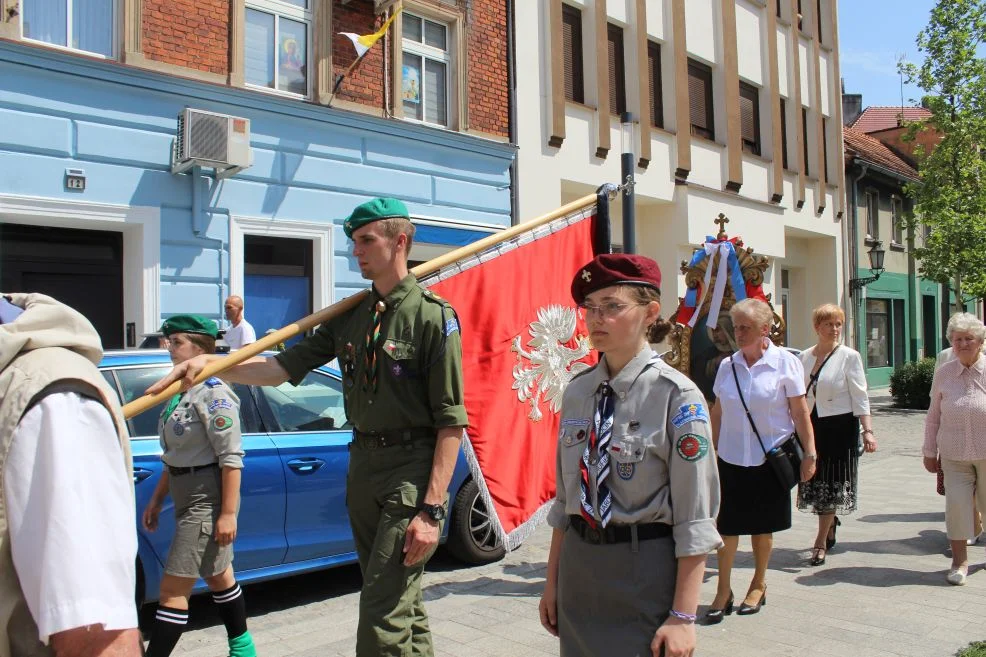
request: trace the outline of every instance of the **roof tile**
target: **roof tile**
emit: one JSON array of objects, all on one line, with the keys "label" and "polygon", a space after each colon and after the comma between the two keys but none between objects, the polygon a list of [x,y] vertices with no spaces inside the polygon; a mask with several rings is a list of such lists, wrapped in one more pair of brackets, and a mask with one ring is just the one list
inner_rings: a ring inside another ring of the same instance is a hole
[{"label": "roof tile", "polygon": [[918,179],[920,175],[914,168],[887,146],[877,139],[847,125],[844,129],[844,140],[847,158],[856,157],[891,170],[907,178]]}]

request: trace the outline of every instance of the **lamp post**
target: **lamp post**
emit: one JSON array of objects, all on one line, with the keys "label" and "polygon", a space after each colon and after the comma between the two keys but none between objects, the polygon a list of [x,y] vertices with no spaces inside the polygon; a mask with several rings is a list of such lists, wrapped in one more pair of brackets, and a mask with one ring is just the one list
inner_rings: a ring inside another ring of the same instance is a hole
[{"label": "lamp post", "polygon": [[623,244],[623,253],[636,253],[635,235],[634,156],[634,130],[632,113],[624,112],[621,116],[621,174],[622,196]]},{"label": "lamp post", "polygon": [[884,271],[884,259],[885,251],[882,247],[882,241],[876,241],[867,253],[870,261],[870,268],[873,275],[869,277],[856,278],[850,279],[849,283],[851,291],[859,290],[869,284],[878,280]]}]

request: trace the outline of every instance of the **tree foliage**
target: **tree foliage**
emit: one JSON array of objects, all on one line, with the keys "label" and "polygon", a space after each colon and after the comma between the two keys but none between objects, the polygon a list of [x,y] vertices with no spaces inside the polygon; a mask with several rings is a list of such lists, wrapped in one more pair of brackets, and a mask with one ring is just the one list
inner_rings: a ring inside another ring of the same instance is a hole
[{"label": "tree foliage", "polygon": [[924,225],[928,233],[922,244],[914,250],[923,276],[952,286],[959,304],[964,293],[980,297],[986,296],[986,59],[981,54],[986,33],[986,0],[939,0],[931,12],[929,22],[917,38],[917,46],[923,57],[922,65],[902,64],[902,72],[926,93],[921,103],[932,112],[932,117],[919,125],[912,125],[908,136],[912,139],[922,130],[933,129],[941,136],[934,149],[915,148],[920,181],[908,185],[907,190],[914,202],[914,223]]}]

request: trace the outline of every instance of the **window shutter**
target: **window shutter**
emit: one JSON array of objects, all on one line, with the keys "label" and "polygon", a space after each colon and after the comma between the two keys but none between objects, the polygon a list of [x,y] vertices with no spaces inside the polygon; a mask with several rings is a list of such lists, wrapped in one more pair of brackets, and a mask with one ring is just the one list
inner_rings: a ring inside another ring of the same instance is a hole
[{"label": "window shutter", "polygon": [[705,121],[706,112],[705,103],[705,88],[703,79],[690,69],[688,86],[689,90],[690,114],[690,120],[691,124],[701,128],[706,128]]},{"label": "window shutter", "polygon": [[789,169],[788,150],[787,119],[786,106],[786,102],[784,98],[780,98],[780,124],[782,140],[782,165],[784,169]]},{"label": "window shutter", "polygon": [[609,80],[609,97],[611,113],[619,115],[626,111],[625,74],[623,38],[623,29],[617,26],[608,23],[607,28]]},{"label": "window shutter", "polygon": [[759,90],[754,86],[740,82],[740,96],[741,136],[744,150],[757,155],[760,155],[759,104]]},{"label": "window shutter", "polygon": [[581,11],[569,5],[563,5],[563,23],[562,27],[563,35],[564,83],[565,98],[573,102],[584,103],[584,97],[582,31]]},{"label": "window shutter", "polygon": [[809,144],[808,140],[809,136],[808,127],[808,116],[806,108],[802,107],[802,128],[803,146],[804,168],[804,175],[810,175],[809,152]]},{"label": "window shutter", "polygon": [[689,61],[689,79],[688,88],[689,92],[690,120],[692,133],[714,140],[714,119],[712,93],[712,73],[710,68],[699,63]]},{"label": "window shutter", "polygon": [[661,61],[661,45],[653,42],[648,42],[648,72],[649,92],[651,100],[651,119],[652,125],[660,128],[664,128],[663,113],[663,91]]}]

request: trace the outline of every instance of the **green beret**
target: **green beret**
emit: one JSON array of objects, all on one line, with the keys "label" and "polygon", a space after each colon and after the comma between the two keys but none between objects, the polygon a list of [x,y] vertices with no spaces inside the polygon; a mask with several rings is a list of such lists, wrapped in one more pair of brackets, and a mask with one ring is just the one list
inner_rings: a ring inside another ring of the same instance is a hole
[{"label": "green beret", "polygon": [[404,203],[398,199],[390,198],[377,198],[357,206],[343,224],[344,231],[347,237],[351,238],[354,231],[368,224],[379,220],[391,218],[400,218],[409,219],[409,213]]},{"label": "green beret", "polygon": [[198,315],[187,315],[177,315],[166,319],[162,325],[160,330],[165,336],[169,336],[175,333],[186,333],[201,334],[209,336],[215,339],[218,334],[218,329],[214,321]]}]

